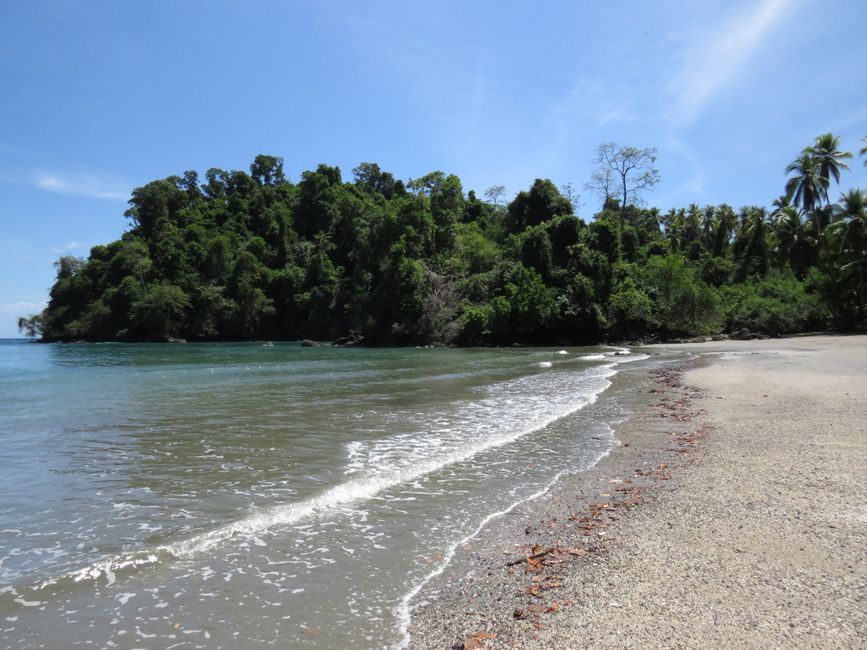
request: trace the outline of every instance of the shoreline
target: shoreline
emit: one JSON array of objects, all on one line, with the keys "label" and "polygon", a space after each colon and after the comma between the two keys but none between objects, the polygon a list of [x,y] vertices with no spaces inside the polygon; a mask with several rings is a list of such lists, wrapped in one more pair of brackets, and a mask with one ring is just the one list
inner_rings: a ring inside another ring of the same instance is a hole
[{"label": "shoreline", "polygon": [[[451,564],[413,599],[410,648],[739,647],[864,647],[867,629],[862,610],[867,591],[864,563],[867,534],[864,479],[867,454],[864,401],[867,384],[867,337],[818,337],[653,345],[642,350],[673,350],[696,356],[682,381],[663,371],[663,384],[639,383],[635,414],[615,430],[620,444],[590,470],[565,477],[541,497],[498,518],[456,552]],[[844,483],[847,490],[832,497],[845,500],[854,515],[832,527],[805,529],[802,524],[835,507],[822,483],[792,480],[792,475],[827,467],[830,484]],[[848,453],[834,455],[839,435]],[[825,543],[811,552],[817,534]],[[818,427],[835,433],[814,433]]]}]

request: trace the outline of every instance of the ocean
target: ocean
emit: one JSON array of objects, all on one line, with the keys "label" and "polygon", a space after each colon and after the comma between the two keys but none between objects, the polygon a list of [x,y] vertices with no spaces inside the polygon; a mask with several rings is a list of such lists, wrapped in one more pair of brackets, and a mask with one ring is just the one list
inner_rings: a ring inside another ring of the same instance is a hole
[{"label": "ocean", "polygon": [[303,348],[296,343],[98,344],[45,345],[0,340],[0,639],[8,648],[398,648],[405,644],[412,597],[447,566],[457,546],[480,532],[486,522],[550,487],[560,477],[596,464],[616,443],[613,427],[628,415],[628,399],[611,384],[619,373],[644,374],[655,361],[639,351],[614,348],[417,349]]}]

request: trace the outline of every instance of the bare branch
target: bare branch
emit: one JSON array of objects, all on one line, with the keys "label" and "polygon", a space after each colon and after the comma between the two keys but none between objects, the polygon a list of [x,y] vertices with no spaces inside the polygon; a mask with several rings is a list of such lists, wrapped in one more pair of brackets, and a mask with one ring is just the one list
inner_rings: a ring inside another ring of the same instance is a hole
[{"label": "bare branch", "polygon": [[653,166],[656,160],[657,149],[653,148],[640,148],[629,146],[619,147],[614,143],[603,143],[598,147],[596,158],[597,167],[586,187],[593,191],[605,201],[613,197],[617,197],[622,208],[641,203],[643,192],[651,190],[660,180],[659,172]]},{"label": "bare branch", "polygon": [[504,185],[494,185],[486,189],[484,193],[485,197],[489,199],[491,203],[496,206],[498,203],[499,199],[503,197],[506,193],[506,189]]}]

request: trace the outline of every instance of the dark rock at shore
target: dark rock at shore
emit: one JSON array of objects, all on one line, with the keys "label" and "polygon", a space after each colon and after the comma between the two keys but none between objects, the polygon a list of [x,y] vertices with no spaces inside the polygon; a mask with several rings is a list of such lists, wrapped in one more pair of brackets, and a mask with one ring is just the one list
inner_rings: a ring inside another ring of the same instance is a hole
[{"label": "dark rock at shore", "polygon": [[363,344],[364,336],[359,334],[351,333],[349,335],[343,336],[336,339],[332,342],[332,346],[341,347],[348,347]]},{"label": "dark rock at shore", "polygon": [[731,340],[742,340],[765,339],[770,338],[765,334],[752,332],[746,328],[741,328],[730,335]]},{"label": "dark rock at shore", "polygon": [[301,347],[319,347],[320,345],[319,343],[313,340],[309,339],[305,339],[300,342]]}]

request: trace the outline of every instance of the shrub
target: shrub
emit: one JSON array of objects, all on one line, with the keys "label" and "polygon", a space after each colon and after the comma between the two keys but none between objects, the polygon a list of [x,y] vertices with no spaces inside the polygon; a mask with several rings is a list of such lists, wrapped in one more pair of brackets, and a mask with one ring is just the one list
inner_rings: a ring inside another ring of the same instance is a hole
[{"label": "shrub", "polygon": [[726,330],[735,331],[743,328],[775,336],[825,328],[828,324],[829,316],[818,295],[807,292],[803,284],[790,273],[777,273],[759,281],[754,280],[746,283],[722,288],[721,293],[726,321]]}]

